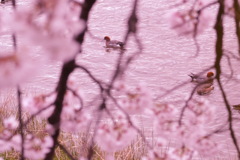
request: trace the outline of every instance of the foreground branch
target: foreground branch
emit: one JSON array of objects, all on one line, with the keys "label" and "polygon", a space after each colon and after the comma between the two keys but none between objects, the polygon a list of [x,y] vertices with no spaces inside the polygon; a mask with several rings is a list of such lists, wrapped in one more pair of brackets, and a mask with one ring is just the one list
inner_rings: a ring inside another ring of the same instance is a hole
[{"label": "foreground branch", "polygon": [[23,129],[24,127],[22,117],[22,108],[21,93],[19,86],[17,89],[17,93],[18,109],[18,113],[19,127],[21,138],[21,153],[20,160],[24,160],[25,151],[24,150],[24,144],[25,140],[24,133],[24,129]]},{"label": "foreground branch", "polygon": [[[67,81],[69,76],[74,70],[76,66],[75,61],[75,56],[73,59],[66,62],[64,64],[62,68],[60,78],[57,87],[56,92],[57,90],[57,96],[55,102],[54,101],[55,108],[53,113],[48,119],[49,124],[50,124],[54,127],[55,131],[52,136],[54,142],[52,148],[51,148],[49,153],[46,155],[45,160],[49,160],[53,159],[55,149],[57,144],[57,140],[60,133],[60,118],[63,107],[63,102],[64,98],[67,88]],[[85,0],[84,5],[83,3],[82,11],[80,15],[80,19],[85,20],[83,21],[87,22],[89,13],[92,7],[95,2],[95,0]],[[82,32],[75,38],[77,42],[81,45],[83,42],[86,29]]]},{"label": "foreground branch", "polygon": [[234,0],[234,4],[235,18],[234,16],[235,20],[236,34],[237,35],[238,43],[238,53],[240,56],[240,29],[239,25],[240,21],[240,8],[238,0]]},{"label": "foreground branch", "polygon": [[57,96],[55,102],[54,101],[55,108],[53,113],[48,119],[49,124],[50,124],[54,127],[55,131],[53,135],[52,134],[53,142],[54,142],[52,147],[49,153],[46,155],[45,160],[49,160],[53,159],[55,148],[57,144],[57,140],[60,132],[60,118],[63,107],[63,102],[64,98],[67,88],[67,81],[69,76],[73,71],[75,67],[75,59],[73,59],[63,65],[62,70],[58,84],[57,89]]},{"label": "foreground branch", "polygon": [[223,55],[223,37],[224,33],[223,22],[224,6],[224,2],[220,0],[219,4],[219,8],[216,21],[215,28],[217,37],[215,49],[216,53],[215,65],[216,73],[216,78],[222,94],[226,108],[228,112],[228,118],[230,135],[232,139],[238,154],[238,158],[240,159],[240,152],[236,137],[233,129],[232,116],[232,112],[224,90],[220,79],[221,73],[221,65],[220,67],[222,57]]}]

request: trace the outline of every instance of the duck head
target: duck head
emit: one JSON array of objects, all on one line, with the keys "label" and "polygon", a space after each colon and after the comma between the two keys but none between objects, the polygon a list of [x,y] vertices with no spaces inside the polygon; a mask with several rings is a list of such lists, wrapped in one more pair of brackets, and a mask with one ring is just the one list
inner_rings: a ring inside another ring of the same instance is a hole
[{"label": "duck head", "polygon": [[212,78],[214,75],[214,73],[212,72],[208,72],[207,75],[208,78]]},{"label": "duck head", "polygon": [[110,37],[106,36],[105,35],[104,40],[109,41],[110,41]]}]

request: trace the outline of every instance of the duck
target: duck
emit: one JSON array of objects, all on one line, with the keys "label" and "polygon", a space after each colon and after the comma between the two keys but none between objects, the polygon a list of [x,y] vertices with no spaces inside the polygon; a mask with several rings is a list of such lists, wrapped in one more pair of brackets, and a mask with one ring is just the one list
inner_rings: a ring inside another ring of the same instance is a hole
[{"label": "duck", "polygon": [[120,41],[116,40],[111,40],[109,36],[105,36],[104,39],[106,42],[106,48],[121,49],[123,49],[124,45],[124,43]]},{"label": "duck", "polygon": [[206,76],[207,77],[202,77],[198,75],[192,73],[189,75],[191,78],[191,82],[195,82],[200,84],[203,83],[213,83],[214,75],[214,73],[212,72],[208,72]]}]

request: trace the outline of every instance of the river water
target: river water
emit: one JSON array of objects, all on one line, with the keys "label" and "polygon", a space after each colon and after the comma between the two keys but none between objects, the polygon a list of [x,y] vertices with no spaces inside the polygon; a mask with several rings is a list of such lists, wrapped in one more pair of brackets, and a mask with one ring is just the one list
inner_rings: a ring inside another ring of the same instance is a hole
[{"label": "river water", "polygon": [[[189,96],[194,85],[190,83],[190,78],[188,76],[189,72],[198,73],[214,64],[215,52],[214,53],[215,41],[215,32],[213,28],[215,20],[209,24],[210,27],[202,34],[196,38],[200,46],[200,50],[198,56],[196,56],[196,46],[193,39],[189,37],[180,36],[170,28],[169,21],[169,14],[174,10],[172,6],[176,3],[174,0],[140,0],[138,8],[138,36],[140,37],[143,47],[143,52],[131,65],[125,74],[126,82],[133,85],[137,83],[144,83],[158,101],[172,101],[185,99]],[[103,37],[107,35],[114,39],[122,40],[126,31],[126,24],[133,4],[128,0],[98,0],[91,13],[89,23],[89,30],[93,36],[88,35],[87,33],[83,47],[83,53],[78,58],[78,63],[82,64],[89,68],[96,77],[108,83],[112,75],[118,55],[117,51],[105,52]],[[55,87],[59,73],[59,67],[62,64],[56,64],[46,65],[46,71],[25,85],[24,90],[37,93],[49,91]],[[225,77],[222,78],[224,88],[227,94],[227,97],[231,105],[240,104],[239,93],[240,87],[239,83],[240,79],[240,62],[231,58],[234,73],[233,77],[230,81]],[[215,106],[219,108],[216,114],[216,126],[227,120],[227,113],[218,87],[215,83],[215,89],[211,94],[203,97],[210,101]],[[219,136],[219,143],[224,143],[226,147],[216,155],[216,159],[233,159],[235,154],[231,139],[228,133],[221,133]],[[236,50],[237,41],[234,35],[233,21],[229,18],[225,18],[225,48],[233,52],[237,51]],[[79,81],[85,95],[94,95],[96,87],[90,81],[85,74],[77,73],[73,73],[79,76]],[[11,50],[12,46],[11,35],[0,35],[0,44],[1,50]],[[178,89],[171,94],[164,97],[160,97],[168,90],[184,82],[189,82],[189,83]],[[222,62],[222,69],[224,74],[230,75],[230,68],[225,57]],[[127,54],[133,54],[137,47],[130,37],[130,42],[127,48]],[[151,121],[144,120],[143,127],[151,131],[152,126]],[[7,3],[5,5],[1,5],[0,8],[10,12],[11,8],[11,4]],[[27,6],[29,1],[18,2],[18,6]],[[213,16],[217,8],[211,8]],[[236,137],[240,138],[240,132],[238,132]],[[42,85],[33,85],[41,82]],[[240,115],[234,112],[235,117]]]}]

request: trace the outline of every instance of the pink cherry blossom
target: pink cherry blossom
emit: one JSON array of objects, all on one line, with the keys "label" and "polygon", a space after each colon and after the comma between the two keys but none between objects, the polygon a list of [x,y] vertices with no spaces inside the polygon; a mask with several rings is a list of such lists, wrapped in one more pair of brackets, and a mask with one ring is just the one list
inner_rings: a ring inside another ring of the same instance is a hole
[{"label": "pink cherry blossom", "polygon": [[168,104],[158,104],[153,107],[154,122],[153,120],[155,130],[162,136],[164,137],[168,137],[170,135],[168,134],[173,134],[179,127],[179,125],[177,119],[177,114],[178,112],[175,106]]},{"label": "pink cherry blossom", "polygon": [[98,145],[105,151],[107,151],[111,153],[121,149],[124,147],[128,146],[135,137],[136,135],[136,130],[133,129],[127,121],[125,116],[121,114],[117,114],[119,115],[116,115],[116,121],[107,123],[101,123],[97,131],[97,135],[96,140]]},{"label": "pink cherry blossom", "polygon": [[30,159],[35,160],[43,159],[48,152],[50,151],[50,147],[52,147],[53,143],[53,141],[51,137],[49,136],[45,136],[45,137],[40,139],[40,138],[35,137],[32,135],[27,135],[25,140],[25,144],[24,147],[26,151],[25,156]]},{"label": "pink cherry blossom", "polygon": [[21,144],[22,142],[21,135],[19,134],[15,135],[14,135],[10,141],[11,147],[16,151],[20,151],[21,149]]},{"label": "pink cherry blossom", "polygon": [[138,85],[134,87],[129,87],[122,83],[118,82],[114,85],[117,92],[118,97],[118,102],[123,109],[127,112],[131,114],[136,114],[145,113],[146,111],[152,107],[152,98],[151,94],[144,85]]},{"label": "pink cherry blossom", "polygon": [[18,48],[20,49],[15,53],[16,52],[8,53],[0,53],[0,76],[5,78],[1,78],[0,81],[0,87],[12,86],[25,82],[25,81],[30,79],[40,71],[41,65],[37,66],[39,63],[34,60],[37,60],[30,56],[29,52],[27,52],[27,50],[22,48]]},{"label": "pink cherry blossom", "polygon": [[63,110],[63,114],[61,116],[61,129],[64,131],[68,132],[75,133],[83,131],[87,129],[91,121],[91,117],[89,113],[87,111],[83,110],[78,111],[73,108],[68,107],[64,107]]},{"label": "pink cherry blossom", "polygon": [[194,152],[189,149],[185,147],[180,147],[182,148],[170,148],[167,154],[168,154],[168,159],[171,160],[179,160],[177,159],[182,160],[187,160],[191,159],[193,153]]},{"label": "pink cherry blossom", "polygon": [[1,145],[0,149],[0,153],[2,153],[8,151],[12,149],[12,146],[10,142],[9,141],[0,139],[0,147]]},{"label": "pink cherry blossom", "polygon": [[[77,43],[73,38],[76,34],[83,30],[85,26],[85,23],[73,18],[74,16],[69,7],[70,7],[68,2],[64,0],[56,1],[50,0],[52,1],[43,1],[35,3],[29,9],[21,10],[17,11],[15,15],[15,19],[13,20],[12,25],[14,32],[18,34],[22,39],[24,41],[30,46],[38,46],[39,50],[42,54],[42,56],[48,57],[52,60],[59,60],[64,61],[73,58],[79,50],[79,47]],[[62,9],[63,5],[67,10]],[[62,22],[63,19],[66,22]]]},{"label": "pink cherry blossom", "polygon": [[[63,104],[63,111],[61,115],[61,128],[65,131],[72,132],[74,133],[82,131],[88,127],[86,126],[89,126],[90,121],[92,117],[91,117],[89,112],[83,108],[81,100],[72,93],[74,92],[68,91],[67,91],[65,95],[65,98]],[[74,87],[73,85],[72,87]]]},{"label": "pink cherry blossom", "polygon": [[192,139],[193,142],[191,147],[201,155],[211,157],[211,156],[217,154],[215,153],[219,152],[219,143],[217,141],[210,137],[208,137],[202,136],[204,137],[200,137],[197,139],[198,138]]},{"label": "pink cherry blossom", "polygon": [[47,118],[52,114],[54,107],[53,105],[50,105],[54,102],[56,95],[54,94],[50,95],[45,95],[31,96],[24,97],[23,102],[23,110],[31,115],[38,114],[36,113],[40,112],[37,116],[41,118]]},{"label": "pink cherry blossom", "polygon": [[78,103],[76,102],[80,103],[80,105],[78,106],[82,107],[84,106],[81,106],[81,102],[79,100],[77,96],[78,96],[82,99],[80,100],[84,100],[86,98],[83,92],[82,93],[82,89],[81,86],[77,83],[78,81],[77,77],[71,76],[70,76],[68,80],[67,87],[74,91],[76,94],[76,95],[71,94],[67,93],[69,96],[73,96],[68,98],[72,99],[71,102],[74,98],[74,104],[75,102]]},{"label": "pink cherry blossom", "polygon": [[174,149],[175,154],[171,153],[168,157],[168,159],[188,159],[191,153],[198,154],[208,154],[202,152],[208,152],[204,148],[204,146],[211,149],[210,153],[215,153],[218,149],[216,142],[209,137],[204,138],[207,134],[209,130],[206,128],[210,128],[211,122],[214,122],[214,114],[217,107],[213,106],[207,101],[203,99],[199,98],[200,99],[192,99],[188,104],[184,112],[184,116],[182,118],[182,122],[183,123],[179,124],[179,117],[176,115],[179,115],[178,109],[174,106],[169,104],[158,104],[153,107],[153,115],[155,115],[154,122],[154,128],[160,138],[166,138],[170,137],[175,140],[180,146],[184,146],[190,150],[189,154],[177,154],[184,148]]},{"label": "pink cherry blossom", "polygon": [[146,156],[142,157],[142,159],[140,160],[171,160],[169,159],[167,154],[160,154],[159,149],[158,151],[150,150],[149,150]]},{"label": "pink cherry blossom", "polygon": [[[193,8],[191,9],[179,11],[175,11],[170,17],[170,25],[172,29],[176,30],[177,33],[181,35],[192,35],[196,32],[198,34],[202,33],[209,25],[210,19],[211,21],[211,16],[208,15],[211,15],[208,10],[203,10],[200,12],[196,9]],[[203,5],[201,2],[199,5]]]},{"label": "pink cherry blossom", "polygon": [[17,128],[19,124],[19,123],[16,119],[15,117],[11,116],[11,117],[6,118],[8,119],[4,119],[3,124],[6,129],[12,130]]}]

